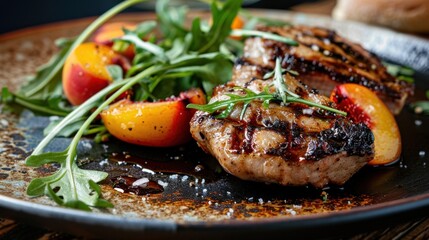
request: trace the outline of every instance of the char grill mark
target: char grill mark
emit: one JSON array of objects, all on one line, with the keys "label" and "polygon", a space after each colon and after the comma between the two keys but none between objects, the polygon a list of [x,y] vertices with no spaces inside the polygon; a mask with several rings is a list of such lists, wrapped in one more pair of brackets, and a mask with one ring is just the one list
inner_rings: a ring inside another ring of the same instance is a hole
[{"label": "char grill mark", "polygon": [[[399,80],[387,73],[386,69],[381,62],[376,56],[365,50],[359,45],[351,42],[341,37],[333,31],[321,28],[301,26],[293,26],[291,27],[263,27],[259,30],[269,32],[294,39],[300,44],[297,46],[291,46],[277,41],[258,38],[251,38],[246,40],[244,58],[240,61],[249,64],[260,65],[262,69],[273,69],[276,57],[280,57],[283,59],[282,66],[285,68],[289,66],[300,73],[299,79],[309,86],[320,90],[323,95],[329,95],[335,85],[343,83],[356,83],[367,87],[376,92],[379,96],[388,106],[394,114],[398,114],[402,108],[407,97],[413,94],[413,85]],[[287,59],[294,59],[291,64]]]},{"label": "char grill mark", "polygon": [[[241,111],[241,106],[236,107],[230,117],[223,119],[218,119],[207,113],[199,111],[195,114],[191,122],[191,133],[201,148],[215,157],[226,171],[240,179],[275,183],[286,185],[305,185],[310,184],[316,187],[323,187],[330,183],[341,185],[373,157],[373,142],[371,130],[364,125],[357,125],[342,117],[335,118],[311,117],[296,114],[296,109],[287,107],[274,104],[268,109],[264,109],[261,103],[252,103],[246,112],[245,117],[240,120],[237,113]],[[220,98],[224,95],[220,92],[216,97]],[[211,101],[217,101],[213,97]]]},{"label": "char grill mark", "polygon": [[373,153],[371,146],[374,140],[374,138],[372,134],[364,124],[352,124],[344,122],[339,122],[337,121],[332,128],[323,131],[317,134],[316,138],[309,142],[307,151],[305,155],[306,159],[314,159],[316,160],[342,151],[346,151],[350,155],[364,156]]},{"label": "char grill mark", "polygon": [[259,127],[256,121],[251,125],[247,122],[234,126],[234,130],[231,139],[232,144],[231,151],[237,153],[244,153],[249,154],[255,151],[254,142],[254,134],[259,131],[271,131],[283,136],[283,142],[272,148],[266,149],[265,154],[280,157],[287,161],[298,161],[301,159],[312,160],[316,161],[328,156],[343,152],[345,152],[349,155],[363,156],[373,154],[373,150],[372,145],[374,141],[371,131],[363,124],[354,124],[340,120],[335,120],[333,126],[320,132],[314,133],[307,132],[295,123],[290,123],[285,121],[264,119]]},{"label": "char grill mark", "polygon": [[[272,101],[266,109],[261,101],[253,101],[247,106],[246,111],[242,114],[243,104],[236,104],[227,119],[218,119],[205,112],[197,111],[191,122],[191,133],[201,148],[215,157],[226,171],[241,179],[290,185],[312,185],[320,188],[330,184],[336,184],[341,185],[369,161],[374,157],[374,140],[371,130],[363,124],[356,124],[349,119],[324,110],[298,103],[280,104]],[[235,87],[245,88],[257,93],[267,90],[274,93],[273,78],[263,79],[264,74],[273,70],[275,58],[279,55],[283,57],[287,51],[292,51],[292,47],[282,44],[267,40],[263,40],[265,44],[271,44],[269,48],[264,47],[267,51],[260,51],[255,55],[252,49],[246,49],[244,58],[238,59],[235,65],[231,81],[215,88],[210,103],[228,99],[227,93],[241,95],[246,92]],[[298,94],[304,99],[329,106],[335,107],[334,103],[314,90],[306,86],[301,74],[295,77],[286,72],[284,78],[289,90]],[[345,48],[356,59],[365,58],[365,53],[353,53]],[[300,64],[300,59],[293,55],[293,64]],[[329,38],[335,38],[335,33],[327,32]],[[323,69],[323,64],[316,61],[315,65]],[[303,57],[302,62],[308,61]]]},{"label": "char grill mark", "polygon": [[[229,151],[239,154],[262,154],[279,157],[287,161],[298,161],[302,159],[317,161],[331,155],[344,152],[348,155],[356,155],[360,156],[373,154],[373,142],[371,130],[364,125],[358,125],[351,123],[345,118],[332,113],[298,103],[291,103],[286,106],[272,103],[269,108],[264,108],[261,102],[256,101],[249,104],[243,117],[241,119],[242,104],[238,104],[227,119],[217,120],[222,126],[231,125],[230,139],[231,143]],[[217,87],[212,101],[224,99],[226,93],[231,94],[245,94],[235,87],[246,87],[255,92],[261,92],[267,86],[272,85],[272,79],[262,80],[263,73],[258,66],[252,66],[247,64],[235,66],[232,80],[225,85]],[[332,107],[336,105],[325,97],[310,92],[307,87],[290,75],[286,73],[285,80],[290,89],[301,94],[302,98],[321,103]],[[268,140],[259,140],[262,133],[273,138]],[[199,123],[207,116],[202,116],[193,120]],[[263,145],[273,139],[275,144]],[[199,134],[206,137],[206,134]],[[246,82],[246,78],[251,80]]]}]

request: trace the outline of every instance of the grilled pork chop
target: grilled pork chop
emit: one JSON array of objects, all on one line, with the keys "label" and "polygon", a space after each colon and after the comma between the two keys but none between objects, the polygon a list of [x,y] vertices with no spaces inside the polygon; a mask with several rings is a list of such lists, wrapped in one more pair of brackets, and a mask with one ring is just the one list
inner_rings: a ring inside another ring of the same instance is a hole
[{"label": "grilled pork chop", "polygon": [[244,60],[252,64],[259,65],[273,70],[276,57],[280,57],[285,60],[290,59],[294,61],[285,61],[281,64],[286,67],[292,63],[292,68],[300,73],[299,79],[312,88],[318,89],[322,95],[329,96],[336,85],[344,83],[356,83],[367,87],[374,91],[385,103],[389,108],[393,114],[399,114],[408,96],[413,94],[413,86],[405,81],[401,81],[390,75],[377,57],[368,52],[359,45],[351,42],[343,38],[331,30],[321,28],[304,26],[288,26],[284,27],[261,27],[261,31],[271,32],[279,35],[291,38],[298,42],[299,46],[292,46],[276,41],[259,38],[250,38],[246,40],[245,47]]},{"label": "grilled pork chop", "polygon": [[[191,133],[201,148],[215,157],[226,171],[241,179],[290,185],[312,185],[316,187],[322,187],[330,183],[341,185],[370,160],[373,156],[373,135],[369,128],[362,124],[356,124],[343,117],[298,103],[291,103],[285,106],[278,103],[270,103],[269,107],[265,108],[260,101],[253,101],[246,110],[244,116],[240,118],[243,105],[237,104],[227,118],[219,119],[210,114],[200,111],[196,113],[191,121]],[[261,75],[265,73],[263,67],[246,64],[237,64],[234,69],[233,79],[225,85],[218,86],[215,90],[211,102],[230,98],[225,94],[244,94],[243,90],[234,87],[246,88],[258,93],[262,91],[273,83],[273,79],[263,80]],[[331,106],[335,105],[327,98],[317,94],[289,74],[285,74],[285,80],[290,90],[298,94],[304,99]]]}]

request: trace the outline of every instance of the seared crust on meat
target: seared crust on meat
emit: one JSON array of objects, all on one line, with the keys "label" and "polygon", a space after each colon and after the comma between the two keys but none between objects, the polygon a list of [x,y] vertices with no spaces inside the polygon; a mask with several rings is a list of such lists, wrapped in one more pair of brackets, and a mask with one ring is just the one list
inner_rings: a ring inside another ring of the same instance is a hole
[{"label": "seared crust on meat", "polygon": [[246,40],[243,61],[269,69],[273,69],[276,57],[280,57],[284,60],[282,64],[284,68],[292,64],[292,68],[300,73],[299,79],[311,87],[319,90],[322,95],[329,96],[335,85],[343,83],[356,83],[367,87],[374,91],[386,104],[393,114],[398,114],[404,106],[407,97],[413,94],[413,85],[397,79],[389,74],[379,59],[364,49],[359,45],[351,42],[340,36],[334,31],[322,28],[303,26],[286,26],[284,27],[262,27],[260,30],[274,33],[283,36],[291,38],[298,42],[299,46],[292,46],[276,41],[259,38],[250,38]]},{"label": "seared crust on meat", "polygon": [[[361,156],[355,155],[350,155],[345,151],[340,151],[334,154],[323,157],[316,161],[303,158],[302,160],[288,160],[288,155],[286,149],[278,151],[272,149],[278,149],[289,144],[280,134],[271,131],[267,133],[267,130],[255,130],[253,133],[253,139],[260,137],[266,138],[261,145],[257,145],[255,149],[247,147],[242,150],[237,150],[237,146],[246,144],[245,141],[237,142],[239,138],[243,138],[246,131],[240,131],[240,125],[231,121],[216,119],[206,113],[198,112],[195,116],[192,126],[192,130],[193,136],[201,147],[209,153],[215,156],[224,169],[229,173],[241,179],[295,186],[310,185],[320,188],[330,184],[342,185],[356,172],[361,168],[372,158],[371,154]],[[252,145],[260,144],[255,141],[248,145]],[[282,139],[277,142],[278,138]]]},{"label": "seared crust on meat", "polygon": [[[218,119],[205,112],[197,111],[191,122],[191,133],[202,149],[216,157],[225,170],[233,175],[245,180],[249,180],[276,183],[284,185],[312,185],[316,187],[323,187],[330,183],[340,185],[344,183],[373,157],[373,136],[371,130],[363,124],[356,124],[344,117],[299,103],[291,103],[287,105],[272,103],[266,109],[260,101],[252,101],[246,109],[245,114],[241,116],[243,105],[237,104],[228,118]],[[247,64],[237,64],[234,69],[233,78],[228,84],[216,87],[211,102],[229,98],[226,94],[244,94],[237,86],[249,89],[255,92],[260,92],[273,84],[272,79],[262,80],[264,69],[260,67]],[[330,106],[335,106],[328,98],[317,94],[312,91],[290,74],[284,74],[285,80],[290,90],[298,94],[304,99]]]}]

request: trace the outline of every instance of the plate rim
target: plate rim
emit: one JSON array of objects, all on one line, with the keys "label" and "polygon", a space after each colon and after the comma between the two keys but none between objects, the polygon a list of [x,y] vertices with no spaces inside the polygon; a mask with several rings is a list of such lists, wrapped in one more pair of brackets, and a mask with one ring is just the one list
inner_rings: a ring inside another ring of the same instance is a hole
[{"label": "plate rim", "polygon": [[[100,231],[107,228],[131,238],[133,233],[138,232],[159,237],[163,238],[173,234],[189,234],[201,237],[209,232],[215,234],[222,229],[222,236],[246,230],[258,235],[265,236],[272,234],[268,231],[281,232],[283,236],[294,236],[299,233],[301,237],[326,236],[332,236],[332,232],[327,233],[326,227],[333,226],[337,229],[336,235],[359,233],[365,232],[393,224],[423,217],[429,208],[429,193],[419,195],[371,205],[356,207],[352,209],[334,212],[288,217],[258,218],[248,220],[236,219],[222,220],[210,222],[198,221],[179,222],[171,220],[143,218],[120,216],[107,213],[89,212],[79,210],[41,204],[0,195],[0,203],[1,215],[32,224],[50,228],[75,234],[77,233],[87,237],[100,237]],[[58,225],[60,223],[76,223],[72,228]],[[95,234],[87,231],[94,226],[100,228]],[[111,231],[105,233],[104,237],[112,237]],[[371,223],[362,229],[362,222]],[[360,229],[353,229],[355,224],[360,224]],[[38,218],[42,222],[33,222],[34,217]],[[47,219],[51,224],[45,225]],[[159,236],[163,233],[167,236]],[[378,222],[382,219],[386,221]],[[76,229],[77,225],[81,229]]]},{"label": "plate rim", "polygon": [[[129,219],[124,216],[102,213],[89,213],[77,210],[64,208],[57,206],[50,206],[4,196],[0,194],[0,215],[9,215],[24,221],[28,221],[27,216],[38,216],[42,218],[55,216],[57,220],[73,221],[81,218],[87,220],[95,220],[113,222],[119,221],[123,224],[116,229],[121,230],[125,230],[142,231],[146,233],[155,233],[159,235],[160,231],[167,234],[194,231],[216,231],[220,229],[228,229],[231,231],[239,229],[243,230],[258,227],[258,230],[253,229],[253,231],[281,230],[285,231],[294,228],[297,230],[302,230],[303,226],[308,227],[308,222],[314,221],[318,222],[320,226],[326,226],[330,224],[335,224],[336,226],[349,225],[359,221],[373,220],[381,217],[392,216],[390,220],[379,224],[387,224],[391,222],[403,222],[405,218],[397,219],[392,218],[399,215],[406,216],[411,219],[424,214],[424,210],[429,209],[429,193],[423,193],[418,195],[381,203],[353,208],[353,209],[336,212],[325,213],[291,217],[259,218],[251,220],[236,220],[236,219],[208,222],[201,221],[195,222],[190,221],[182,223],[174,221],[156,219],[138,218]],[[45,24],[6,33],[0,35],[0,43],[4,41],[8,41],[12,39],[25,37],[27,35],[44,32],[66,26],[73,26],[91,22],[95,17],[88,17]],[[390,30],[382,27],[366,25],[366,24],[349,21],[343,21],[349,24],[354,24],[365,25],[371,28],[389,32],[389,34],[399,34],[414,40],[429,42],[429,40],[411,35]],[[136,18],[141,15],[150,16],[156,16],[151,12],[126,13],[118,15],[114,20],[119,20],[123,18]],[[309,17],[331,19],[331,21],[336,21],[326,16],[314,14],[305,14],[282,10],[267,10],[272,12],[302,15]],[[83,221],[78,224],[94,224],[95,222]],[[257,12],[262,12],[267,11],[258,9]],[[18,215],[23,213],[23,217]],[[379,225],[371,227],[379,227]]]}]

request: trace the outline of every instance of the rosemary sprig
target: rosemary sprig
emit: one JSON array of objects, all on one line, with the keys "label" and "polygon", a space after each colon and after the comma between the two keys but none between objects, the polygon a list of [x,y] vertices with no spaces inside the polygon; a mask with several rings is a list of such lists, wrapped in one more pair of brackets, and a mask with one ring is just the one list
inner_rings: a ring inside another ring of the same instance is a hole
[{"label": "rosemary sprig", "polygon": [[[298,76],[299,74],[298,72],[294,70],[286,69],[282,68],[282,72],[283,74],[288,73],[295,76]],[[275,72],[275,70],[268,72],[265,74],[264,73],[263,79],[265,80],[270,78],[274,76]]]},{"label": "rosemary sprig", "polygon": [[346,112],[307,100],[303,99],[295,93],[289,90],[286,84],[282,73],[282,69],[280,64],[281,60],[277,57],[274,77],[274,85],[276,89],[276,93],[270,93],[266,87],[262,93],[256,93],[248,89],[242,88],[235,88],[240,89],[245,92],[245,95],[229,94],[225,94],[230,98],[228,99],[214,102],[206,105],[188,104],[186,108],[192,108],[212,114],[218,111],[221,112],[214,117],[221,119],[228,117],[237,104],[243,104],[243,108],[239,118],[242,119],[249,104],[253,101],[262,101],[265,108],[268,108],[270,102],[280,102],[286,105],[290,103],[301,103],[312,107],[316,107],[325,110],[341,115],[346,116]]},{"label": "rosemary sprig", "polygon": [[274,72],[275,72],[274,77],[274,85],[276,88],[277,93],[281,98],[285,105],[288,101],[288,96],[291,96],[295,98],[299,98],[299,95],[289,90],[284,79],[282,71],[281,62],[280,58],[276,58],[276,64]]},{"label": "rosemary sprig", "polygon": [[221,109],[221,112],[214,117],[221,119],[228,117],[232,111],[235,105],[242,103],[244,104],[243,110],[241,114],[241,119],[244,114],[246,108],[251,102],[256,100],[263,101],[265,107],[268,107],[269,101],[276,100],[276,96],[266,91],[258,94],[248,89],[240,88],[236,88],[237,90],[241,90],[245,92],[245,95],[227,94],[229,99],[218,101],[208,104],[203,105],[193,104],[188,104],[186,108],[191,108],[206,112],[212,114]]},{"label": "rosemary sprig", "polygon": [[298,42],[290,38],[284,37],[276,34],[254,30],[240,29],[235,29],[231,31],[231,36],[242,37],[242,36],[246,37],[250,36],[254,36],[263,38],[277,41],[285,43],[292,46],[297,46]]},{"label": "rosemary sprig", "polygon": [[[266,91],[260,93],[256,93],[248,89],[240,89],[246,92],[246,95],[226,94],[230,98],[228,99],[214,102],[206,105],[190,104],[187,105],[187,108],[192,108],[201,111],[207,112],[212,114],[220,110],[219,114],[215,115],[215,117],[220,119],[227,118],[237,104],[244,103],[242,111],[240,115],[240,119],[242,119],[246,110],[248,105],[253,101],[262,101],[265,108],[268,108],[270,102],[283,102],[283,99],[277,94],[273,94]],[[301,103],[312,107],[316,107],[339,114],[345,116],[347,115],[347,113],[334,108],[330,107],[297,97],[287,97],[286,102],[287,104],[292,103]]]}]

